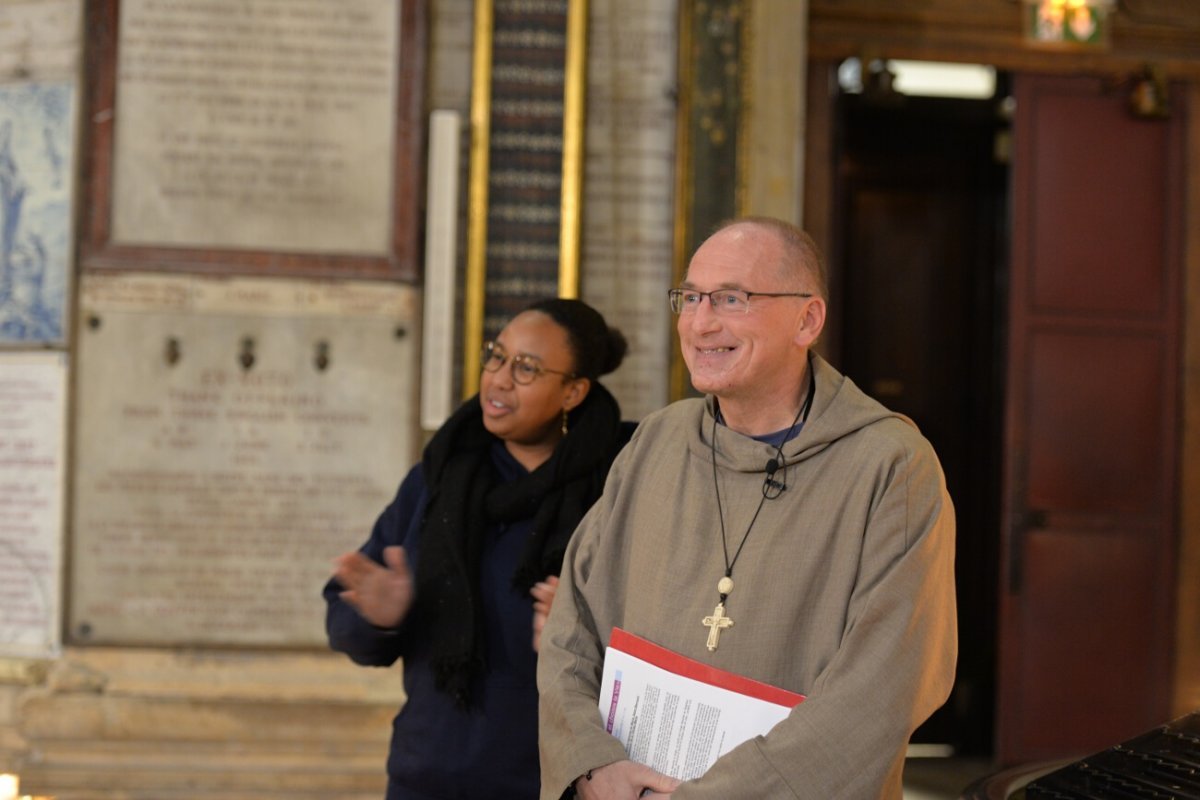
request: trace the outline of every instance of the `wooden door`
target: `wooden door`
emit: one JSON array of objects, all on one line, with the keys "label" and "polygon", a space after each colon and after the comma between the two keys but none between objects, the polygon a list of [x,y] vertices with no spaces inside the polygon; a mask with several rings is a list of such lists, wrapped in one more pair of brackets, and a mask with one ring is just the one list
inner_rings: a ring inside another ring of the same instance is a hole
[{"label": "wooden door", "polygon": [[1182,197],[1182,108],[1167,120],[1134,119],[1127,111],[1128,88],[1096,79],[1015,77],[1012,257],[1009,354],[1006,409],[1000,645],[997,708],[997,757],[1003,764],[1083,755],[1117,743],[1167,720],[1169,713],[1178,446],[1180,440],[1179,369]]}]

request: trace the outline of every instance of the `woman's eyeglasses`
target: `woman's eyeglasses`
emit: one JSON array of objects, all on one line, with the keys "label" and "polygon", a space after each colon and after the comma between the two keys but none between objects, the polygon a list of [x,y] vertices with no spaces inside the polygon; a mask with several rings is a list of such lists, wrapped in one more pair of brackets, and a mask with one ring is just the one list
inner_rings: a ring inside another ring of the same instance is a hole
[{"label": "woman's eyeglasses", "polygon": [[569,379],[575,379],[575,374],[551,369],[543,367],[537,358],[529,355],[521,354],[510,356],[506,354],[499,344],[493,341],[484,342],[481,354],[481,364],[484,371],[496,373],[503,367],[506,362],[511,362],[510,368],[512,377],[515,382],[522,385],[527,385],[531,383],[544,373],[550,373],[564,376]]}]

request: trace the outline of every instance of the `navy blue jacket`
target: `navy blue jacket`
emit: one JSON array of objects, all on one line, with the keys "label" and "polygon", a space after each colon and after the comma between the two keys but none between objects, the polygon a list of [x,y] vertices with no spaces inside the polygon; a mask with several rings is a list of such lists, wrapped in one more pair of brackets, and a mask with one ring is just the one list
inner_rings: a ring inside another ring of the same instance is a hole
[{"label": "navy blue jacket", "polygon": [[[388,800],[448,800],[459,798],[518,800],[537,797],[540,785],[537,740],[536,654],[532,648],[532,598],[510,587],[532,519],[516,523],[495,526],[488,533],[482,559],[481,590],[484,612],[487,671],[472,687],[472,709],[458,709],[451,697],[435,688],[426,645],[408,620],[395,630],[377,629],[339,599],[340,585],[331,580],[323,591],[328,604],[326,625],[330,646],[363,666],[389,666],[402,657],[406,702],[394,720],[388,768]],[[415,575],[419,552],[420,521],[429,496],[420,463],[407,474],[394,500],[381,514],[361,551],[381,564],[384,546],[402,545]],[[527,473],[499,442],[492,449],[492,462],[501,483],[511,481]]]}]

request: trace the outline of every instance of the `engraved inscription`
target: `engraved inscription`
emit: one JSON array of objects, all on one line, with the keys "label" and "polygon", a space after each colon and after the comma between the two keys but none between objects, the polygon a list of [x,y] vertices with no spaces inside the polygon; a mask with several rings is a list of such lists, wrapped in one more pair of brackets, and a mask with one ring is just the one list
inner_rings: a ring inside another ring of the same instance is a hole
[{"label": "engraved inscription", "polygon": [[64,357],[58,354],[12,353],[0,355],[0,656],[50,656],[58,649],[59,569],[61,550],[65,372]]},{"label": "engraved inscription", "polygon": [[[409,324],[414,300],[411,288],[390,286],[348,287],[315,283],[87,275],[82,285],[83,314],[101,317],[102,326],[80,332],[79,385],[87,402],[80,411],[69,635],[78,641],[139,644],[190,643],[306,646],[323,644],[321,590],[334,556],[363,542],[412,460],[415,417],[412,344],[393,335],[397,326]],[[184,307],[155,312],[152,298],[192,298]],[[243,338],[254,340],[254,364],[247,368],[238,360]],[[328,362],[323,370],[314,365],[313,342],[328,344]],[[161,343],[170,336],[178,342],[177,360],[164,359]],[[241,302],[258,307],[258,316],[241,311]]]},{"label": "engraved inscription", "polygon": [[118,242],[377,254],[388,253],[397,30],[395,4],[378,0],[123,0],[120,6],[116,109],[113,239]]}]

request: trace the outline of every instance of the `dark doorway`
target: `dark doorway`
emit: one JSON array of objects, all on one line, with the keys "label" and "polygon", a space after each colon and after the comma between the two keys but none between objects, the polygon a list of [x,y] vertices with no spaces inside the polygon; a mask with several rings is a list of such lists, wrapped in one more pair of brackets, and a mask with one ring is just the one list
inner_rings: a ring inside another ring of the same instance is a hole
[{"label": "dark doorway", "polygon": [[830,257],[834,299],[842,322],[836,347],[841,369],[867,393],[914,420],[938,452],[957,514],[957,584],[960,648],[956,685],[949,701],[913,736],[913,743],[949,744],[957,755],[990,756],[993,747],[1002,415],[1003,319],[1008,171],[1004,154],[1008,131],[1001,88],[996,99],[976,100],[843,93],[838,99],[835,126],[835,239]]}]

